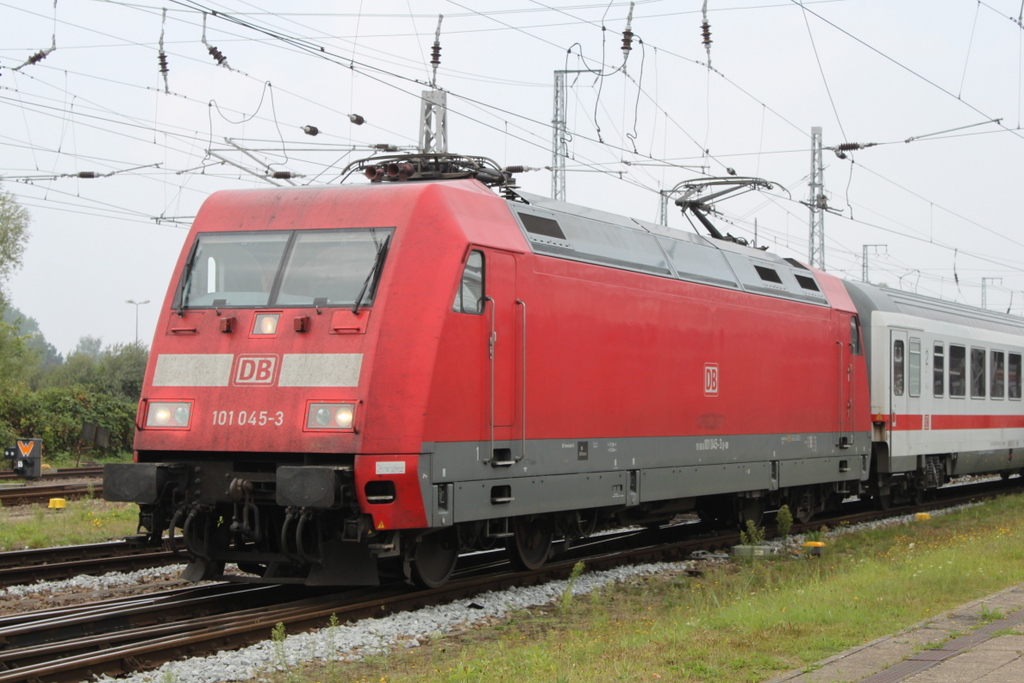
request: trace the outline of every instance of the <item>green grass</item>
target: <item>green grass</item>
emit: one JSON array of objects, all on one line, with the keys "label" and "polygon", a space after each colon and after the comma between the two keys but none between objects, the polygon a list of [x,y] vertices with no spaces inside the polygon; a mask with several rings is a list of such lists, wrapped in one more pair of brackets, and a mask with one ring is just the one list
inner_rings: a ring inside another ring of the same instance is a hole
[{"label": "green grass", "polygon": [[8,507],[0,509],[0,551],[85,544],[119,539],[135,533],[138,516],[138,508],[135,504],[119,503],[107,503],[97,499],[67,500],[65,510],[52,510],[42,506],[30,506]]},{"label": "green grass", "polygon": [[821,558],[793,557],[730,565],[700,577],[666,576],[614,586],[568,603],[521,613],[496,627],[439,639],[423,647],[398,652],[356,664],[326,664],[290,672],[271,681],[363,681],[381,683],[408,681],[480,682],[487,681],[670,681],[756,683],[793,668],[813,668],[815,662],[845,649],[895,631],[962,604],[1024,581],[1024,497],[1017,495],[924,522],[831,538]]}]

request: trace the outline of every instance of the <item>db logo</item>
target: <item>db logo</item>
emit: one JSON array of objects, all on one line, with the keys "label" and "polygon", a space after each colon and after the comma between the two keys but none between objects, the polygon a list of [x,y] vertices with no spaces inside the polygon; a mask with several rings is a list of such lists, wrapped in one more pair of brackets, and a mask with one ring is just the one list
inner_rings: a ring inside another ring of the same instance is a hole
[{"label": "db logo", "polygon": [[274,384],[277,365],[278,356],[238,356],[233,382],[237,385],[270,385]]},{"label": "db logo", "polygon": [[719,392],[719,369],[717,364],[708,363],[704,365],[704,396],[717,396]]}]

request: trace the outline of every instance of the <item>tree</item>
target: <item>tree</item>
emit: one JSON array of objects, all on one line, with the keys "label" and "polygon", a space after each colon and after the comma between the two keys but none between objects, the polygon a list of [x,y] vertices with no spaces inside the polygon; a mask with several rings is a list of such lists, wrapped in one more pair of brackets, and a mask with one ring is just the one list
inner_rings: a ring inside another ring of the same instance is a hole
[{"label": "tree", "polygon": [[9,305],[6,309],[0,310],[0,320],[15,327],[18,333],[26,338],[26,342],[29,347],[36,350],[39,354],[42,369],[60,365],[64,362],[63,355],[59,353],[55,347],[47,341],[39,328],[38,323],[34,318],[26,316],[16,307]]},{"label": "tree", "polygon": [[102,339],[97,337],[87,336],[82,336],[79,340],[75,348],[70,355],[74,355],[81,354],[95,360],[100,357],[102,348]]},{"label": "tree", "polygon": [[21,265],[24,252],[28,239],[28,228],[30,221],[29,212],[18,204],[14,195],[0,190],[0,309],[4,308],[5,300],[3,288],[7,280]]}]

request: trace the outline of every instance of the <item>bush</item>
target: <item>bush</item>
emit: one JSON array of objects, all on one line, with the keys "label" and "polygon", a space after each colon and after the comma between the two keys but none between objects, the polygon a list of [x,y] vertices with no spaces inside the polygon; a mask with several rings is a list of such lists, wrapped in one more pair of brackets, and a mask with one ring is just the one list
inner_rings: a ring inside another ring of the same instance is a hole
[{"label": "bush", "polygon": [[778,511],[776,517],[776,521],[778,533],[784,537],[789,535],[794,521],[793,517],[788,505],[783,505]]},{"label": "bush", "polygon": [[22,384],[0,394],[0,435],[6,439],[5,445],[9,445],[17,437],[37,437],[43,439],[44,455],[49,457],[59,454],[81,455],[88,446],[79,438],[84,421],[106,428],[110,434],[108,450],[116,452],[131,451],[134,434],[135,403],[114,397],[83,386],[55,387],[33,392]]}]

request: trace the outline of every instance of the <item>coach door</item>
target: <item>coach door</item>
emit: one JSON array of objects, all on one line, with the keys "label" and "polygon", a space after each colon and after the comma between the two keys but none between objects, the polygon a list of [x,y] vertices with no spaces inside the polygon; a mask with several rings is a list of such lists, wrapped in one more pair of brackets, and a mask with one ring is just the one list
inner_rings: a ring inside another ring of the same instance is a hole
[{"label": "coach door", "polygon": [[889,435],[890,457],[897,457],[906,452],[906,429],[909,425],[903,424],[908,418],[908,336],[907,332],[899,330],[890,330],[889,357],[889,403]]},{"label": "coach door", "polygon": [[490,318],[489,353],[491,364],[491,399],[493,440],[510,441],[516,416],[516,365],[517,353],[521,346],[517,331],[516,265],[514,256],[507,253],[487,250],[485,256],[487,265],[485,270],[488,313]]}]

